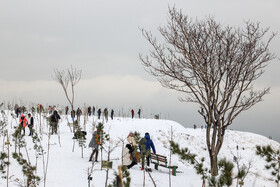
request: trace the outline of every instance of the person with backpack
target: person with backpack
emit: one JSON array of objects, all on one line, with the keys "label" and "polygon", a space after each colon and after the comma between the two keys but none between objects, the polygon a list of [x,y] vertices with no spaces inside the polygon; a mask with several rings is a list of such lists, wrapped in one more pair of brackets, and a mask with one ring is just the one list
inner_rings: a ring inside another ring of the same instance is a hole
[{"label": "person with backpack", "polygon": [[98,154],[98,149],[101,141],[100,138],[101,129],[98,127],[96,131],[95,130],[92,136],[91,140],[89,144],[89,147],[92,148],[92,152],[90,156],[89,161],[93,161],[92,160],[95,153],[95,162],[97,162]]},{"label": "person with backpack", "polygon": [[148,132],[146,132],[145,135],[146,136],[139,141],[139,148],[141,156],[142,161],[142,165],[141,170],[143,170],[144,169],[145,157],[147,161],[147,166],[150,166],[150,162],[151,154],[150,156],[151,151],[150,149],[152,148],[154,154],[156,154],[156,152],[155,147],[153,142],[150,138],[150,136]]},{"label": "person with backpack", "polygon": [[33,131],[34,121],[33,116],[32,118],[30,112],[28,115],[27,121],[29,129],[29,133],[30,131],[29,136],[33,136]]},{"label": "person with backpack", "polygon": [[61,120],[60,116],[56,110],[55,110],[51,116],[50,118],[52,129],[52,135],[53,133],[57,134],[57,128],[60,118]]},{"label": "person with backpack", "polygon": [[25,118],[24,114],[22,114],[19,121],[20,121],[20,127],[19,125],[20,131],[20,135],[21,133],[22,129],[23,131],[25,136],[25,129],[27,121],[26,116]]}]

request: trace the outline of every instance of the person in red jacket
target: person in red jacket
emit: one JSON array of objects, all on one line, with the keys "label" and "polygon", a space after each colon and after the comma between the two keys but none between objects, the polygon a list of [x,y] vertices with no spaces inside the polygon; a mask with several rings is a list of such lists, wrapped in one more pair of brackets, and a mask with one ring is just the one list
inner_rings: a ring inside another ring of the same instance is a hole
[{"label": "person in red jacket", "polygon": [[131,110],[132,120],[134,117],[134,110],[133,109]]},{"label": "person in red jacket", "polygon": [[27,120],[25,116],[23,115],[25,114],[22,114],[20,120],[19,119],[20,123],[20,134],[23,129],[23,131],[25,136],[25,129]]}]

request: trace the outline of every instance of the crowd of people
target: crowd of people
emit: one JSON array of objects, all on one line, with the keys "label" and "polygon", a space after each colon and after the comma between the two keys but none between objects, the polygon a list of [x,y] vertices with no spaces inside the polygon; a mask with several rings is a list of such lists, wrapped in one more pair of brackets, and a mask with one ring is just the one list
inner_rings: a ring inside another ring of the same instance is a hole
[{"label": "crowd of people", "polygon": [[[153,153],[156,153],[155,147],[153,142],[150,138],[148,131],[143,138],[141,138],[139,142],[135,141],[134,133],[131,131],[127,137],[127,143],[125,147],[127,150],[128,155],[123,155],[123,159],[127,158],[131,161],[126,162],[127,168],[129,169],[136,165],[140,162],[141,157],[141,168],[143,171],[144,167],[145,162],[149,168],[150,162],[150,157],[151,159],[150,153],[152,148]],[[17,117],[19,117],[19,128],[21,134],[25,135],[25,128],[28,127],[29,129],[29,136],[33,136],[34,128],[34,119],[30,112],[27,116],[25,116],[26,108],[22,106],[15,105],[14,109]],[[101,128],[97,127],[96,131],[92,135],[92,137],[89,143],[89,147],[92,148],[92,152],[89,158],[89,161],[93,161],[98,162],[98,154],[100,147],[101,143],[100,138]],[[51,134],[58,134],[58,125],[61,118],[55,106],[50,106],[47,108],[47,112],[49,115],[49,119]],[[102,113],[100,107],[97,111],[97,117],[100,121],[102,114],[106,122],[108,122],[109,112],[107,108],[105,108]],[[82,115],[83,111],[79,108],[75,111],[76,110],[71,111],[71,116],[74,121],[75,118],[80,121],[80,116]],[[86,115],[91,116],[95,116],[95,112],[96,108],[94,107],[87,107]],[[42,105],[38,103],[37,108],[37,112],[41,112],[44,110]],[[114,111],[115,110],[111,109],[110,116],[112,121],[114,118]],[[67,105],[65,108],[65,113],[67,116],[69,112],[69,108]],[[139,109],[137,113],[139,118],[141,118],[141,109]],[[134,119],[134,111],[132,108],[131,113],[131,118]]]},{"label": "crowd of people", "polygon": [[[135,139],[134,134],[131,130],[129,134],[127,137],[127,143],[125,147],[128,151],[124,151],[122,155],[122,159],[124,164],[129,169],[136,165],[140,162],[140,160],[139,155],[141,158],[141,170],[144,170],[145,166],[145,162],[146,164],[148,169],[151,170],[149,167],[150,166],[151,152],[151,148],[154,154],[156,154],[156,150],[153,142],[150,137],[150,133],[146,132],[144,137],[140,139],[141,140],[137,143]],[[102,129],[98,126],[96,131],[92,134],[92,137],[89,143],[89,147],[92,148],[92,152],[90,156],[89,161],[93,161],[98,162],[98,153],[100,148],[101,142],[101,135]],[[93,158],[94,156],[95,154],[95,158]]]}]

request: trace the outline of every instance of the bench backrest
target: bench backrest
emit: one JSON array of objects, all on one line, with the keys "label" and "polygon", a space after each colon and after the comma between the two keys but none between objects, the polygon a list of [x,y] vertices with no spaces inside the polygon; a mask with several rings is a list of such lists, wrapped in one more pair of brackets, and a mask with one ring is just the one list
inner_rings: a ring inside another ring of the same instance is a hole
[{"label": "bench backrest", "polygon": [[167,157],[162,155],[156,154],[151,153],[151,158],[152,162],[155,162],[159,164],[165,164],[163,165],[167,166]]}]

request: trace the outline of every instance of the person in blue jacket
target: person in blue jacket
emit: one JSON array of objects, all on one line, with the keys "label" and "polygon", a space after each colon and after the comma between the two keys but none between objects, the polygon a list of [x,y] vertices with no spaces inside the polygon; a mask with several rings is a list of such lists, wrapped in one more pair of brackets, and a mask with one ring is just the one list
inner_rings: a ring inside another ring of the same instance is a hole
[{"label": "person in blue jacket", "polygon": [[146,132],[145,135],[145,137],[141,139],[139,143],[139,147],[141,155],[142,162],[142,166],[141,170],[145,169],[144,168],[145,158],[147,159],[147,166],[150,166],[150,162],[151,154],[150,156],[151,151],[150,149],[152,148],[154,154],[156,154],[156,152],[155,147],[153,142],[150,138],[150,136],[148,132]]}]

